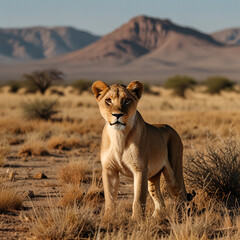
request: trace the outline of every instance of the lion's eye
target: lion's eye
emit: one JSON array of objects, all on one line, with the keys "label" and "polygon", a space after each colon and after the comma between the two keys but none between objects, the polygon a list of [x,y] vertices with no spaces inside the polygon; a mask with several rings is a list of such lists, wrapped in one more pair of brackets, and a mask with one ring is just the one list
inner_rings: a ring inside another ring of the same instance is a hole
[{"label": "lion's eye", "polygon": [[107,99],[105,99],[106,104],[110,105],[111,103],[111,99],[109,98]]},{"label": "lion's eye", "polygon": [[132,101],[131,99],[126,99],[125,102],[126,105],[130,104]]}]

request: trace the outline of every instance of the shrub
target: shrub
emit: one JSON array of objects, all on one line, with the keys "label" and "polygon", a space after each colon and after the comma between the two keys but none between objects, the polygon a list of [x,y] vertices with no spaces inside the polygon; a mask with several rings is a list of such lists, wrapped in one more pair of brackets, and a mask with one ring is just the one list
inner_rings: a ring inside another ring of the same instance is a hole
[{"label": "shrub", "polygon": [[3,83],[1,87],[5,86],[9,86],[9,92],[13,93],[17,93],[19,90],[19,89],[23,88],[27,89],[23,92],[28,93],[35,93],[39,90],[36,86],[35,84],[30,81],[26,80],[19,80],[17,81],[13,80],[11,81],[7,81]]},{"label": "shrub", "polygon": [[84,91],[91,91],[92,82],[85,80],[79,80],[75,81],[72,85],[75,89],[77,89],[80,94]]},{"label": "shrub", "polygon": [[187,156],[188,165],[185,172],[186,172],[187,180],[190,185],[195,188],[204,190],[208,196],[213,197],[220,201],[227,202],[228,206],[233,206],[237,200],[240,203],[240,150],[239,145],[233,137],[229,137],[223,144],[215,146],[209,145],[207,146],[205,151],[196,151],[195,155],[191,155]]},{"label": "shrub", "polygon": [[185,93],[187,89],[192,89],[196,82],[193,78],[187,76],[183,76],[177,75],[175,76],[170,78],[166,80],[165,85],[165,87],[169,89],[173,89],[174,93],[179,96],[185,98]]},{"label": "shrub", "polygon": [[47,89],[51,86],[53,82],[58,81],[62,81],[64,76],[63,72],[60,71],[55,69],[46,69],[48,70],[36,71],[35,71],[30,74],[24,74],[23,77],[26,80],[27,84],[28,82],[31,89],[33,85],[37,87],[40,90],[41,94],[44,94]]},{"label": "shrub", "polygon": [[207,88],[207,92],[209,92],[211,94],[218,94],[223,90],[232,90],[235,83],[227,78],[226,77],[216,76],[212,76],[214,77],[210,77],[203,83],[205,84]]},{"label": "shrub", "polygon": [[23,87],[24,86],[23,82],[19,81],[10,81],[8,84],[10,88],[10,92],[15,93],[17,93],[19,89]]},{"label": "shrub", "polygon": [[25,118],[30,119],[39,119],[48,120],[54,115],[59,112],[57,110],[58,101],[56,100],[52,100],[44,99],[42,100],[36,99],[32,102],[30,101],[22,104],[22,108],[23,112]]},{"label": "shrub", "polygon": [[145,93],[153,95],[159,95],[159,92],[154,91],[151,89],[151,85],[147,83],[143,83],[144,94]]}]

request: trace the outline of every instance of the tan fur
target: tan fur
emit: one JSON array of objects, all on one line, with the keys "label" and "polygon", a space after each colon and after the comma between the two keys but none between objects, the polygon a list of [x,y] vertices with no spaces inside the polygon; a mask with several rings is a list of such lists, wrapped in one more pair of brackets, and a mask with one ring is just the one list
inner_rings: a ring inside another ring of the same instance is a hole
[{"label": "tan fur", "polygon": [[[127,176],[133,177],[134,185],[133,218],[144,214],[147,195],[148,190],[154,202],[155,206],[154,217],[158,214],[161,207],[164,207],[164,203],[160,188],[160,179],[161,173],[163,173],[169,190],[172,195],[184,201],[188,200],[184,183],[182,165],[182,160],[183,146],[180,137],[174,129],[167,125],[151,125],[145,122],[140,114],[137,110],[137,103],[141,96],[143,88],[142,84],[137,81],[132,82],[126,87],[122,85],[115,84],[110,87],[101,81],[98,81],[93,84],[92,89],[98,102],[100,111],[106,122],[102,135],[101,154],[102,171],[105,199],[105,215],[111,213],[114,207],[114,203],[117,198],[119,182],[119,172]],[[110,125],[117,121],[117,117],[120,123]]]}]

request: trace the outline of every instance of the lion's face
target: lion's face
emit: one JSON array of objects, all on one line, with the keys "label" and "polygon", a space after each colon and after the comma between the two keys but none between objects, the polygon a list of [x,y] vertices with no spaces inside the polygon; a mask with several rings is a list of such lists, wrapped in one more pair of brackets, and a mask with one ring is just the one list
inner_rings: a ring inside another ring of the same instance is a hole
[{"label": "lion's face", "polygon": [[124,130],[126,126],[132,126],[136,111],[138,100],[140,99],[143,87],[141,83],[137,81],[130,83],[127,87],[123,85],[115,84],[109,87],[104,82],[98,81],[93,84],[92,89],[98,102],[101,114],[106,121],[111,127],[115,129]]}]

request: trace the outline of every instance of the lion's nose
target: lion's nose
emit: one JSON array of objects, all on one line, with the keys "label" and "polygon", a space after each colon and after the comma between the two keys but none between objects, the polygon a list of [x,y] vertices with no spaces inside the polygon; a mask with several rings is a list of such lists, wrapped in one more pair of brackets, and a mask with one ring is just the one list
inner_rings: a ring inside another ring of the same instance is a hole
[{"label": "lion's nose", "polygon": [[116,117],[118,119],[124,115],[123,113],[112,113],[112,115]]}]

